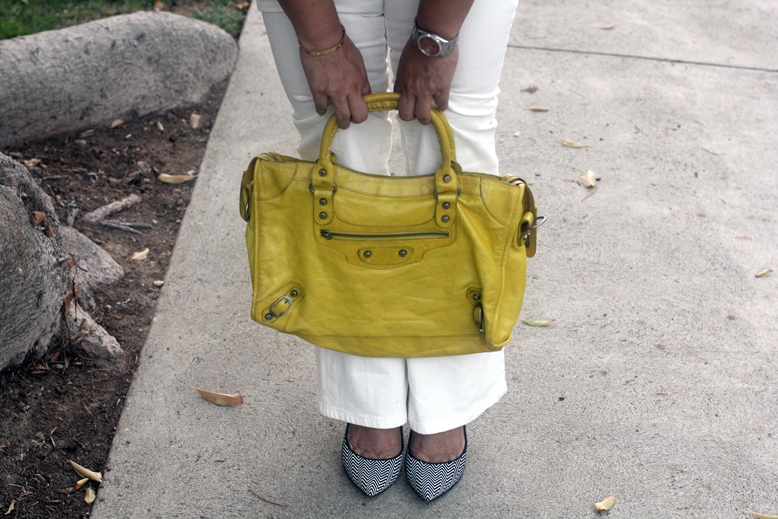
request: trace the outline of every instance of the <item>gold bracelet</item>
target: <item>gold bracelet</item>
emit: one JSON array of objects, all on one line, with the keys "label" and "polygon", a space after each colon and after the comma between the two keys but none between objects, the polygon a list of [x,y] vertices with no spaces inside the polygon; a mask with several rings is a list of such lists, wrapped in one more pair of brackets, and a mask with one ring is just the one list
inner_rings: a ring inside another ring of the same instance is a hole
[{"label": "gold bracelet", "polygon": [[339,49],[344,45],[346,37],[346,32],[344,27],[342,27],[342,38],[340,42],[335,46],[329,49],[321,51],[310,51],[306,49],[299,43],[299,48],[309,55],[313,57],[318,57],[326,55],[333,53]]}]

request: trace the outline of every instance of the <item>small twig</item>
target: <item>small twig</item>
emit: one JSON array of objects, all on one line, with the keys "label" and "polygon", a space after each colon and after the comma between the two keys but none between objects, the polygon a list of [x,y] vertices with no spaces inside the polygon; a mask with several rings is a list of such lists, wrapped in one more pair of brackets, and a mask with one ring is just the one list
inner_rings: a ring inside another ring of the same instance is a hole
[{"label": "small twig", "polygon": [[55,175],[53,176],[44,177],[41,179],[41,183],[42,181],[60,179],[64,177],[61,175]]},{"label": "small twig", "polygon": [[725,155],[723,154],[714,152],[707,149],[703,147],[701,147],[702,150],[707,152],[713,155],[720,156]]},{"label": "small twig", "polygon": [[585,95],[571,88],[569,88],[570,91],[579,95],[583,97],[587,97]]},{"label": "small twig", "polygon": [[115,213],[126,209],[133,206],[141,201],[141,197],[135,193],[123,199],[110,203],[88,213],[84,217],[84,219],[91,223],[97,223],[107,217]]},{"label": "small twig", "polygon": [[253,495],[261,500],[270,504],[276,505],[277,506],[286,507],[290,506],[288,504],[284,504],[271,501],[264,498],[255,493],[253,490],[249,489],[249,490]]},{"label": "small twig", "polygon": [[129,224],[117,221],[111,220],[102,220],[97,223],[106,227],[112,228],[120,230],[134,234],[142,234],[134,228]]},{"label": "small twig", "polygon": [[598,186],[595,186],[592,190],[592,192],[590,193],[581,200],[581,202],[582,202],[593,195],[594,194],[595,194],[598,188]]}]

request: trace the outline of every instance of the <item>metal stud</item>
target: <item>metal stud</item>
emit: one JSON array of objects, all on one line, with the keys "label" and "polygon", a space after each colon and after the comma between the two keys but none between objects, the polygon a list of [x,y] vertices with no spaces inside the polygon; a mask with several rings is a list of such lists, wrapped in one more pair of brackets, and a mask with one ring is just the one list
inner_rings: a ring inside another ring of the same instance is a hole
[{"label": "metal stud", "polygon": [[327,171],[326,169],[323,169],[319,170],[319,174],[322,178],[323,177],[327,175]]},{"label": "metal stud", "polygon": [[447,174],[443,176],[443,181],[447,183],[448,182],[451,180],[451,176]]},{"label": "metal stud", "polygon": [[443,217],[442,215],[441,221],[445,223],[449,222],[450,219],[448,215],[444,215]]},{"label": "metal stud", "polygon": [[327,218],[327,216],[328,216],[326,212],[323,211],[319,213],[319,218],[323,220]]},{"label": "metal stud", "polygon": [[300,293],[296,290],[291,290],[290,292],[290,296],[294,298],[298,296],[299,294]]},{"label": "metal stud", "polygon": [[399,255],[400,257],[404,257],[407,256],[407,251],[404,249],[403,249],[399,251]]},{"label": "metal stud", "polygon": [[273,315],[269,313],[264,315],[266,321],[267,320],[269,321],[273,319]]},{"label": "metal stud", "polygon": [[372,252],[370,250],[366,250],[363,255],[364,255],[365,258],[370,258],[372,256]]},{"label": "metal stud", "polygon": [[448,202],[444,202],[442,205],[443,209],[448,210],[450,207],[450,203]]},{"label": "metal stud", "polygon": [[472,299],[475,301],[480,301],[481,297],[480,294],[476,293],[475,292],[472,296]]},{"label": "metal stud", "polygon": [[322,206],[326,206],[328,202],[326,198],[321,198],[319,201],[320,205]]}]

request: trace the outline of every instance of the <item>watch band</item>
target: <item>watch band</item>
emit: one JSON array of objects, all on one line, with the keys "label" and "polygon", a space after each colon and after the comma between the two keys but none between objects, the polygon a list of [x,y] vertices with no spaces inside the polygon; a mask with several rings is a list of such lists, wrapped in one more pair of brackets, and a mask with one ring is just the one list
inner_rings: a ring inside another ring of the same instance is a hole
[{"label": "watch band", "polygon": [[420,29],[415,18],[412,33],[412,37],[418,49],[425,55],[429,57],[443,57],[452,52],[458,43],[459,34],[448,40],[434,33]]}]

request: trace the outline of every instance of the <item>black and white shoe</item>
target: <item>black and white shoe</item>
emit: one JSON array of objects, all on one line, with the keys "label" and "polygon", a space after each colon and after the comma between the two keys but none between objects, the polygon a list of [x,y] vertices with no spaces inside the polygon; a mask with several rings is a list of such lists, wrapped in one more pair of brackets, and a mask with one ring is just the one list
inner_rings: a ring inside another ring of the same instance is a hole
[{"label": "black and white shoe", "polygon": [[404,451],[402,428],[400,428],[401,445],[400,454],[394,458],[386,459],[373,459],[363,457],[353,452],[348,441],[349,423],[347,427],[342,446],[342,463],[349,478],[358,488],[368,496],[372,497],[382,492],[391,486],[397,479],[401,471],[403,462],[403,449]]},{"label": "black and white shoe", "polygon": [[452,461],[439,463],[430,463],[415,458],[411,453],[409,447],[406,457],[405,468],[407,480],[415,492],[423,499],[428,502],[438,498],[456,485],[460,480],[465,468],[467,453],[467,440],[466,429],[463,428],[465,439],[465,446],[461,455]]}]

